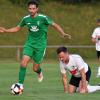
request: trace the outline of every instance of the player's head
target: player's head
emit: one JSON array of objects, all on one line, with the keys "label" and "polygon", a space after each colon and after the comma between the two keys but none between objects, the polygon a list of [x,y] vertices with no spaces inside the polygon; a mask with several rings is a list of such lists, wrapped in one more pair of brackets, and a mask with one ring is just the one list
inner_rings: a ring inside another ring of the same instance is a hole
[{"label": "player's head", "polygon": [[97,20],[97,25],[99,25],[100,27],[100,18],[98,19]]},{"label": "player's head", "polygon": [[39,4],[37,0],[30,0],[27,4],[27,6],[34,5],[38,8]]},{"label": "player's head", "polygon": [[34,16],[38,11],[38,7],[39,3],[35,0],[32,0],[28,2],[27,7],[28,5],[28,10],[30,14],[30,15]]},{"label": "player's head", "polygon": [[57,52],[59,60],[60,60],[65,63],[67,63],[69,60],[69,56],[68,49],[65,47],[59,47],[56,52]]},{"label": "player's head", "polygon": [[58,54],[62,52],[66,53],[67,51],[68,53],[68,49],[65,47],[60,47],[56,50],[57,54]]}]

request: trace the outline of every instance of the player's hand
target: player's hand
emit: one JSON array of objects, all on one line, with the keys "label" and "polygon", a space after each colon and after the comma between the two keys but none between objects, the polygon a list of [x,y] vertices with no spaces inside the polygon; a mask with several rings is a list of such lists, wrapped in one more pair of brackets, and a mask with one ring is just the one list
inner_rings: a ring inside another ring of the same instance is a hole
[{"label": "player's hand", "polygon": [[70,39],[71,39],[71,35],[67,34],[63,34],[63,37],[66,38],[66,37]]},{"label": "player's hand", "polygon": [[0,33],[3,33],[5,31],[1,30],[0,29]]},{"label": "player's hand", "polygon": [[5,28],[4,27],[0,27],[0,31],[1,33],[5,32]]},{"label": "player's hand", "polygon": [[87,89],[83,89],[79,92],[82,93],[88,93],[88,90]]}]

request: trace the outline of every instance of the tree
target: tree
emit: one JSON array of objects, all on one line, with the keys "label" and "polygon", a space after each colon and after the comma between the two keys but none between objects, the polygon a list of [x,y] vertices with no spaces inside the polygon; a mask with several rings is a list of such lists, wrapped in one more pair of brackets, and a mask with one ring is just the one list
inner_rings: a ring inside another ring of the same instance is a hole
[{"label": "tree", "polygon": [[100,1],[100,0],[63,0],[65,4],[66,3],[83,3],[81,2],[86,3],[90,3]]}]

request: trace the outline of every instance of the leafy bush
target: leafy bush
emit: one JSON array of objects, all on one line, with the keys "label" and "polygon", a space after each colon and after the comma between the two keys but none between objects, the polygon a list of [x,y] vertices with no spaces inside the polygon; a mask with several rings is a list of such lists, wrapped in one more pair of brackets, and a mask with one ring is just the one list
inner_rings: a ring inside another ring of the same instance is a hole
[{"label": "leafy bush", "polygon": [[[65,4],[66,3],[74,3],[72,4],[77,3],[93,3],[99,1],[100,1],[100,0],[35,0],[41,3],[48,2],[56,2],[54,1],[59,2],[63,3],[62,2]],[[11,1],[13,4],[22,6],[26,5],[29,0],[8,0]]]},{"label": "leafy bush", "polygon": [[22,6],[26,4],[28,0],[8,0],[10,1],[14,4]]}]

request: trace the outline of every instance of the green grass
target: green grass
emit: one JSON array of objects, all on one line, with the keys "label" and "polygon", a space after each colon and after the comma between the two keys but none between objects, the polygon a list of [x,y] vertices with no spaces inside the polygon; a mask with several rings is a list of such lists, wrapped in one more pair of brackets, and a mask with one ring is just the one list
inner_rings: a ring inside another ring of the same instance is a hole
[{"label": "green grass", "polygon": [[[85,100],[99,100],[100,94],[100,92],[99,91],[94,93],[88,94],[80,94],[76,93],[71,95],[69,94],[65,94],[63,91],[63,87],[61,81],[60,75],[59,66],[57,61],[44,61],[42,65],[43,72],[44,74],[44,81],[42,83],[38,83],[37,79],[37,75],[33,72],[32,71],[32,65],[31,63],[28,65],[27,72],[24,84],[24,90],[23,94],[19,96],[15,96],[10,93],[10,88],[13,83],[17,82],[18,79],[19,63],[15,62],[10,62],[4,61],[6,62],[1,61],[0,64],[0,100],[67,100]],[[91,65],[92,72],[92,76],[90,82],[90,84],[94,85],[100,82],[100,79],[96,78],[97,66],[97,62],[91,60],[87,62]]]}]

